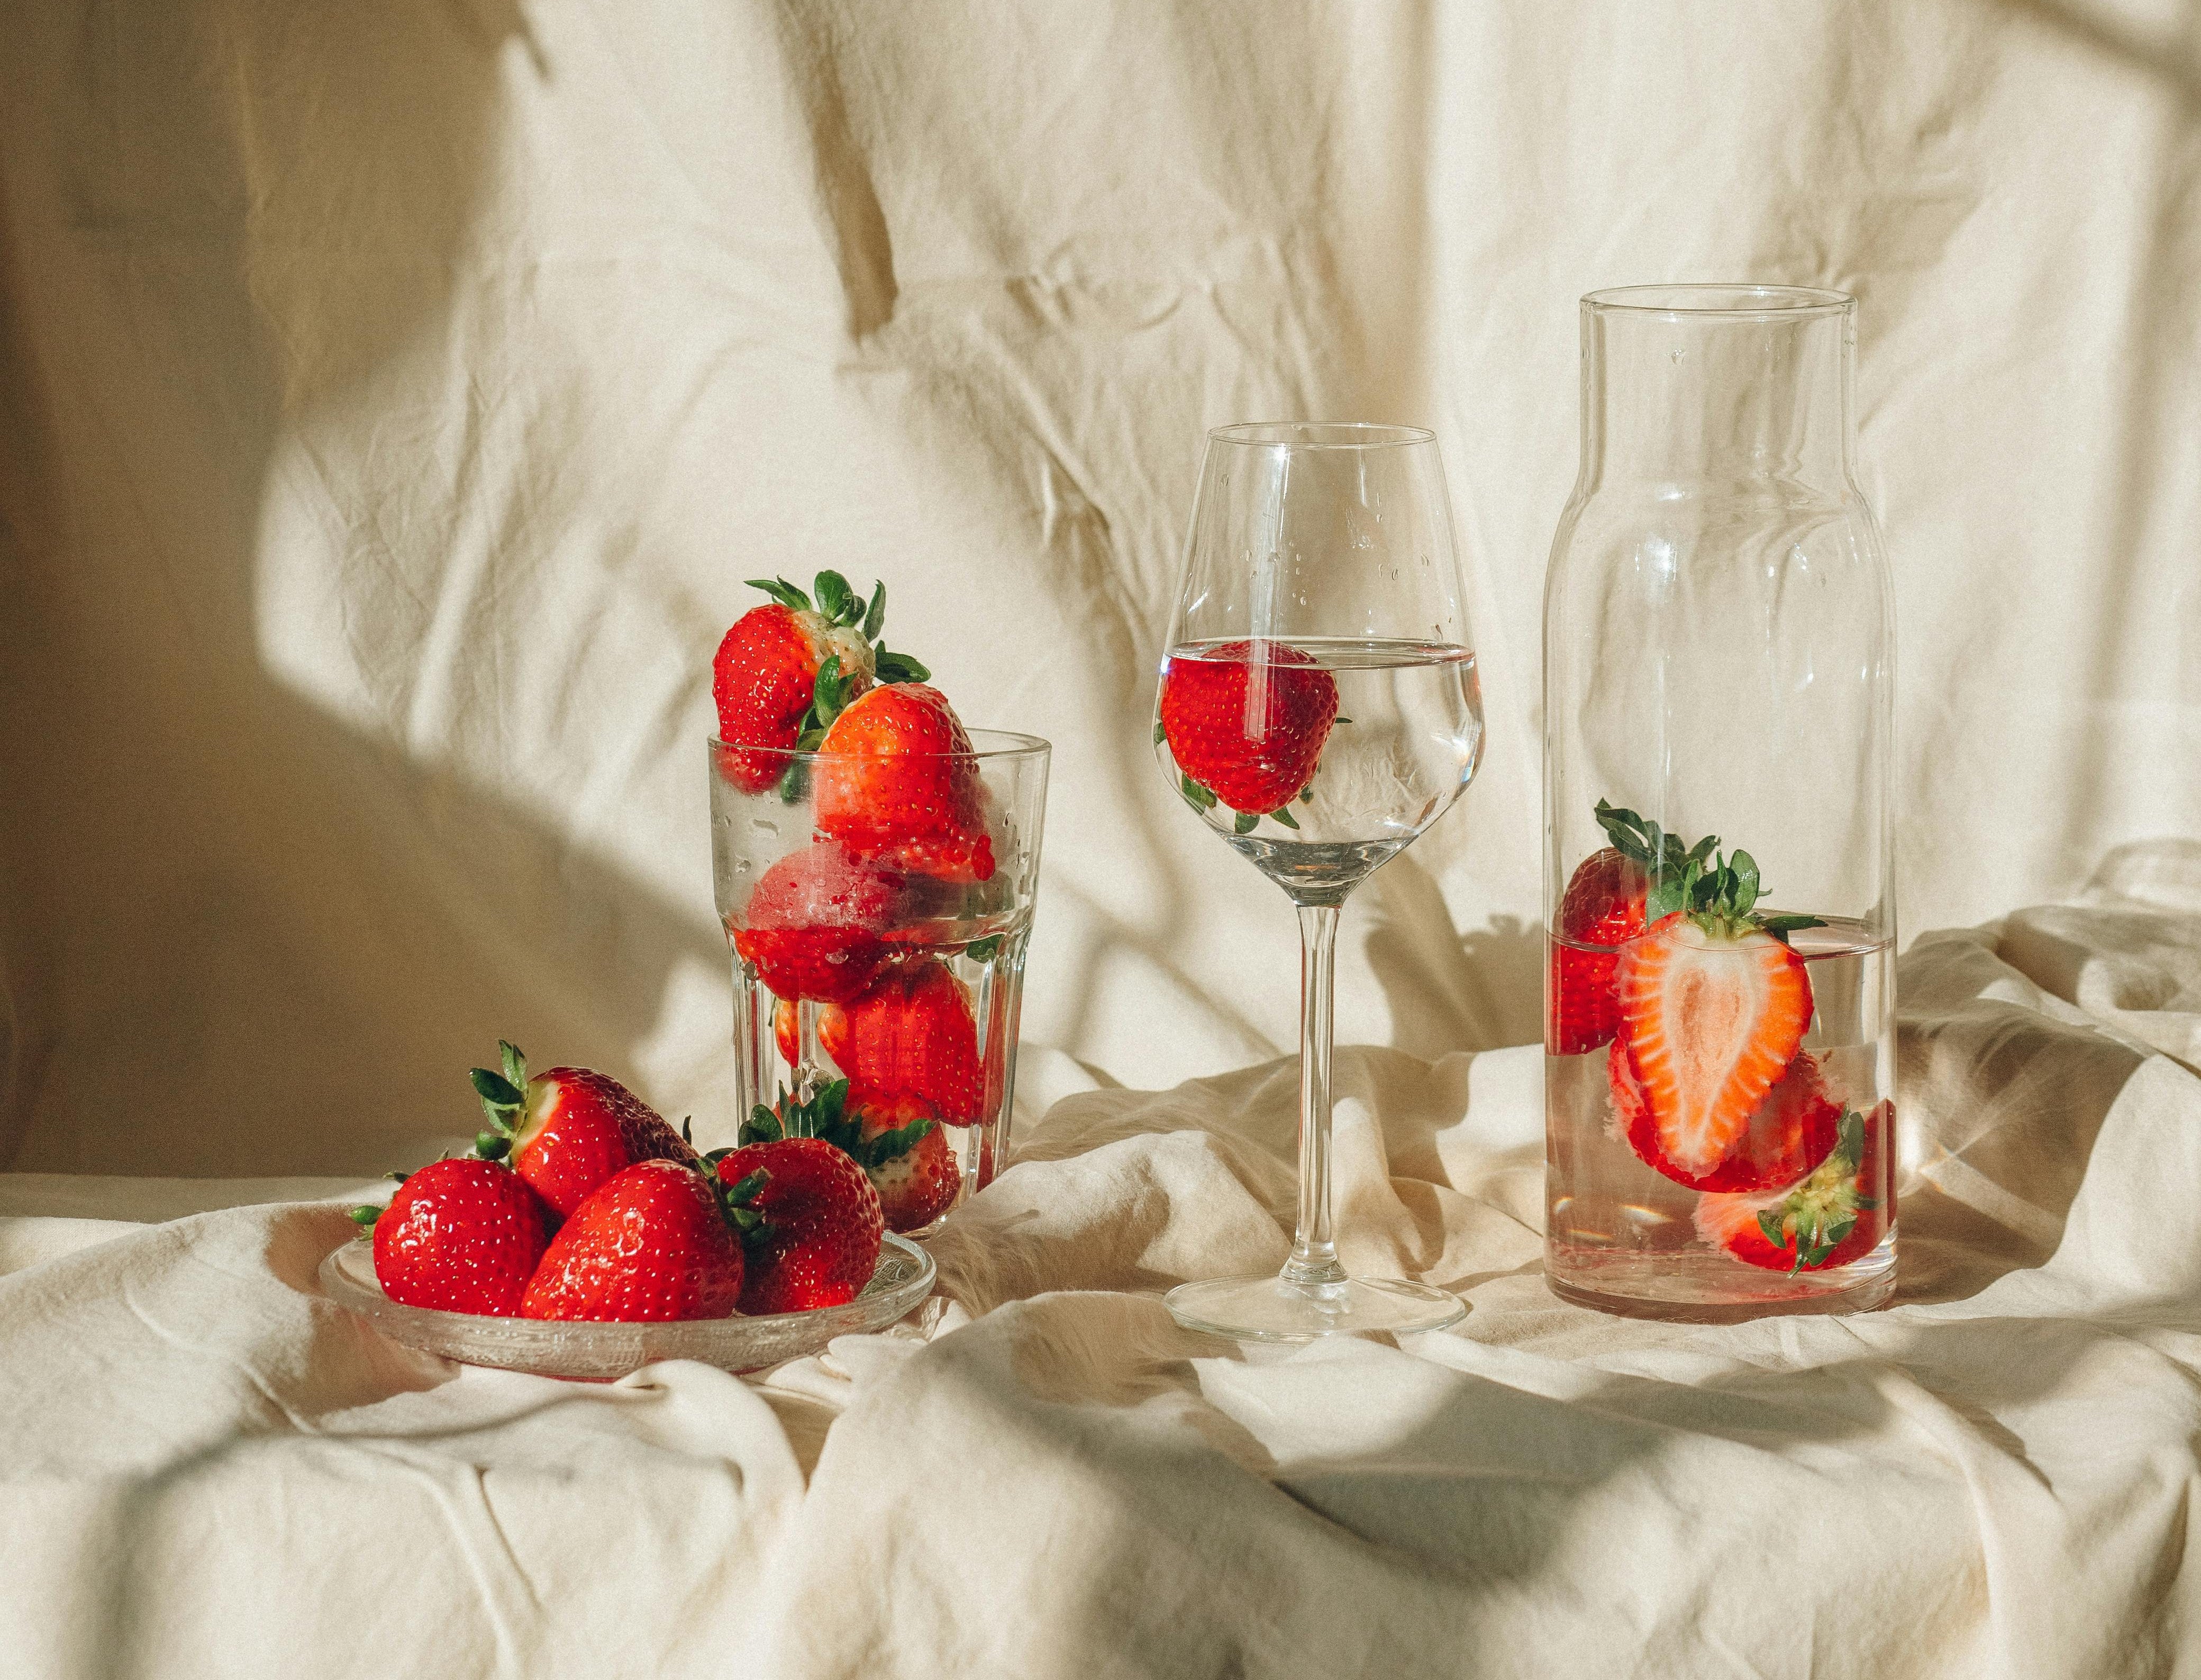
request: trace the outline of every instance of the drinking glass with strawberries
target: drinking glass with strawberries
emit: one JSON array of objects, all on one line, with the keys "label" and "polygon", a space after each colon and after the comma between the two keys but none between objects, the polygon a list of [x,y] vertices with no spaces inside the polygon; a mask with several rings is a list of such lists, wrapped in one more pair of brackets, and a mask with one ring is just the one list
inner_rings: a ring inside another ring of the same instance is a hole
[{"label": "drinking glass with strawberries", "polygon": [[1278,1275],[1188,1282],[1165,1297],[1180,1324],[1245,1339],[1294,1342],[1337,1332],[1432,1330],[1459,1319],[1465,1308],[1447,1291],[1406,1279],[1349,1277],[1339,1260],[1331,1208],[1330,1160],[1333,954],[1340,908],[1353,890],[1449,809],[1476,771],[1483,737],[1479,690],[1440,456],[1432,434],[1411,427],[1291,423],[1229,426],[1211,432],[1158,690],[1153,743],[1164,774],[1200,820],[1282,889],[1298,908],[1303,946],[1298,1211],[1292,1254]]},{"label": "drinking glass with strawberries", "polygon": [[1584,443],[1581,475],[1554,543],[1545,603],[1547,1280],[1563,1299],[1615,1313],[1721,1322],[1776,1312],[1860,1310],[1886,1300],[1895,1282],[1894,937],[1887,771],[1893,649],[1887,568],[1874,522],[1850,473],[1852,301],[1838,294],[1777,287],[1628,287],[1582,300]]},{"label": "drinking glass with strawberries", "polygon": [[754,584],[768,596],[728,630],[713,664],[720,734],[708,746],[714,888],[732,953],[737,1082],[744,1148],[819,1139],[861,1165],[891,1231],[922,1236],[1000,1168],[1008,1144],[1022,983],[1040,853],[1050,748],[1031,736],[966,729],[924,665],[883,645],[884,584],[864,597],[830,570],[807,592],[780,579]]}]

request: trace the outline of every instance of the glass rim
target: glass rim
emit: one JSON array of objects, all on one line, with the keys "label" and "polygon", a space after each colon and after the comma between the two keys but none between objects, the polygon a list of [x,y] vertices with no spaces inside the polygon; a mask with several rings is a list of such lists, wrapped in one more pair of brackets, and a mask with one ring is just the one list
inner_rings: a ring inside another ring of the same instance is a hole
[{"label": "glass rim", "polygon": [[[934,753],[901,752],[889,755],[919,759],[975,760],[990,761],[1043,758],[1051,754],[1052,743],[1044,738],[1014,731],[988,729],[970,729],[966,731],[972,744],[969,750]],[[723,753],[767,755],[790,762],[816,763],[829,756],[817,749],[783,749],[729,743],[715,735],[708,736],[706,745],[714,759]]]},{"label": "glass rim", "polygon": [[1428,428],[1386,423],[1288,420],[1235,422],[1208,430],[1209,442],[1243,447],[1318,449],[1373,449],[1435,443],[1435,433]]},{"label": "glass rim", "polygon": [[1602,313],[1649,314],[1670,319],[1704,318],[1757,320],[1840,314],[1855,309],[1855,296],[1837,290],[1740,282],[1637,285],[1599,290],[1585,294],[1581,300],[1583,308]]}]

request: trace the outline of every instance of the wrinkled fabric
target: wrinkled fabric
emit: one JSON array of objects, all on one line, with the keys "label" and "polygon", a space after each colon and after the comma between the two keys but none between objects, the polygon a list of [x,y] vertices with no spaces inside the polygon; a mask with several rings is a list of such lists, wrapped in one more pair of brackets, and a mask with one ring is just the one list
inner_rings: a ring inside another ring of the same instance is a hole
[{"label": "wrinkled fabric", "polygon": [[1147,710],[1206,426],[1269,416],[1428,421],[1446,449],[1489,720],[1485,767],[1461,806],[1357,895],[1341,940],[1340,1035],[1427,1060],[1536,1036],[1540,577],[1576,454],[1577,296],[1624,282],[1750,279],[1843,286],[1859,297],[1858,476],[1886,526],[1898,596],[1899,903],[1914,930],[2067,898],[2124,845],[2200,831],[2201,605],[2194,47],[2180,8],[2128,0],[1370,4],[1339,0],[880,4],[858,0],[395,0],[367,9],[234,0],[15,0],[0,31],[0,1164],[47,1172],[370,1173],[422,1160],[476,1125],[462,1073],[507,1036],[543,1060],[602,1065],[728,1142],[727,983],[707,877],[704,763],[710,654],[759,578],[836,567],[889,584],[889,637],[930,663],[969,725],[1030,730],[1057,744],[1025,1035],[1123,1085],[1156,1090],[1280,1055],[1294,1043],[1294,930],[1276,892],[1184,813],[1150,761]]},{"label": "wrinkled fabric", "polygon": [[1455,1289],[1471,1310],[1453,1331],[1250,1351],[1176,1328],[1156,1297],[1177,1280],[1276,1265],[1288,1247],[1295,1083],[1283,1061],[1157,1092],[1089,1086],[1052,1103],[1007,1171],[933,1238],[939,1289],[907,1323],[746,1381],[684,1363],[597,1386],[455,1366],[397,1347],[317,1295],[313,1268],[351,1229],[337,1204],[372,1187],[321,1182],[316,1200],[191,1211],[308,1187],[0,1177],[0,1638],[40,1674],[379,1674],[1077,1677],[1421,1672],[2110,1680],[2184,1671],[2201,1659],[2191,1508],[2201,1457],[2201,1073],[2166,1049],[2201,1010],[2201,849],[2164,848],[2111,890],[1918,941],[1901,961],[1899,1293],[1886,1311],[1714,1327],[1614,1319],[1559,1303],[1541,1282],[1541,1051],[1530,1046],[1424,1059],[1361,1046],[1339,1053],[1336,1168],[1345,1258]]}]

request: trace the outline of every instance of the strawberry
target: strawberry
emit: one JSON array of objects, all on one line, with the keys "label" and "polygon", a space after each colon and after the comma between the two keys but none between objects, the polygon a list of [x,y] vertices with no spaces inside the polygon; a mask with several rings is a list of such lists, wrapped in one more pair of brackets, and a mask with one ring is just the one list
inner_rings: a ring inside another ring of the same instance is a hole
[{"label": "strawberry", "polygon": [[1595,818],[1614,843],[1586,858],[1570,877],[1557,915],[1556,937],[1549,942],[1547,1021],[1547,1054],[1565,1055],[1585,1054],[1607,1043],[1616,1030],[1618,1005],[1613,985],[1620,945],[1645,930],[1645,903],[1654,877],[1680,873],[1692,857],[1701,863],[1717,845],[1717,837],[1708,837],[1692,849],[1653,821],[1599,800]]},{"label": "strawberry", "polygon": [[729,751],[721,757],[722,772],[735,785],[754,794],[772,787],[791,771],[783,751],[813,749],[839,708],[877,681],[923,680],[930,673],[919,661],[876,645],[885,610],[884,584],[877,584],[867,604],[837,572],[825,571],[815,577],[816,608],[808,595],[784,579],[749,581],[773,600],[746,613],[727,631],[713,660],[713,689],[721,737],[728,747],[777,749],[754,752]]},{"label": "strawberry", "polygon": [[745,910],[745,926],[732,931],[735,948],[778,997],[791,1001],[802,998],[839,1000],[853,997],[867,985],[890,955],[882,937],[892,921],[900,892],[898,881],[835,843],[820,840],[782,858],[760,877]]},{"label": "strawberry", "polygon": [[928,1105],[915,1098],[899,1096],[860,1108],[860,1137],[868,1149],[915,1124],[922,1125],[914,1143],[865,1169],[878,1196],[886,1226],[899,1234],[923,1231],[955,1204],[962,1188],[962,1175],[942,1127],[929,1124]]},{"label": "strawberry", "polygon": [[560,1218],[570,1217],[590,1195],[619,1171],[644,1160],[664,1159],[694,1166],[697,1153],[654,1111],[612,1077],[591,1069],[561,1066],[529,1078],[521,1051],[501,1040],[502,1072],[474,1068],[469,1076],[491,1127],[477,1137],[475,1154],[486,1160],[506,1159]]},{"label": "strawberry", "polygon": [[[784,999],[775,1001],[773,1016],[773,1031],[775,1045],[781,1057],[792,1067],[799,1066],[801,1059],[797,1005]],[[837,1006],[825,1005],[826,1009],[836,1009]]]},{"label": "strawberry", "polygon": [[851,1081],[850,1102],[863,1107],[896,1099],[913,1105],[906,1119],[924,1114],[950,1125],[972,1125],[983,1115],[983,1090],[971,1004],[964,986],[938,958],[919,955],[885,972],[865,993],[844,1007],[821,1011],[818,1029],[820,1044]]},{"label": "strawberry", "polygon": [[897,681],[869,690],[838,713],[823,738],[815,772],[814,816],[820,834],[840,842],[854,855],[895,870],[957,882],[985,881],[992,877],[996,864],[983,819],[983,792],[967,734],[944,696],[921,683]]},{"label": "strawberry", "polygon": [[1818,1167],[1800,1184],[1762,1194],[1710,1194],[1700,1197],[1693,1219],[1699,1235],[1748,1265],[1792,1272],[1839,1267],[1870,1252],[1884,1237],[1893,1219],[1893,1189],[1887,1180],[1884,1141],[1893,1125],[1893,1105],[1884,1101],[1865,1115],[1849,1111],[1841,1117],[1837,1144]]},{"label": "strawberry", "polygon": [[389,1298],[406,1306],[508,1317],[520,1313],[523,1295],[549,1240],[549,1213],[536,1193],[510,1169],[493,1161],[463,1157],[437,1160],[404,1178],[386,1209],[355,1208],[352,1219],[371,1230],[375,1275]]},{"label": "strawberry", "polygon": [[1752,915],[1760,881],[1750,854],[1738,851],[1730,863],[1714,852],[1709,871],[1692,854],[1680,875],[1662,877],[1646,896],[1647,929],[1620,952],[1615,980],[1629,1067],[1640,1088],[1652,1148],[1638,1151],[1658,1169],[1683,1184],[1709,1178],[1740,1145],[1758,1110],[1794,1060],[1814,1009],[1805,965],[1786,943],[1790,931],[1819,923],[1812,917]]},{"label": "strawberry", "polygon": [[743,1207],[761,1191],[757,1183],[724,1185],[695,1165],[652,1159],[619,1171],[586,1199],[552,1240],[525,1290],[519,1312],[531,1319],[626,1322],[664,1322],[725,1318],[734,1312],[744,1285]]},{"label": "strawberry", "polygon": [[1287,808],[1309,784],[1339,708],[1335,679],[1309,654],[1288,644],[1263,640],[1231,642],[1171,655],[1165,663],[1159,702],[1159,728],[1183,778],[1184,796],[1202,810],[1218,802],[1243,814],[1270,814],[1288,827],[1298,827]]},{"label": "strawberry", "polygon": [[707,1157],[723,1182],[734,1183],[761,1172],[768,1176],[751,1203],[763,1223],[749,1237],[749,1273],[741,1301],[746,1313],[782,1313],[842,1304],[860,1291],[876,1270],[884,1223],[877,1196],[855,1152],[863,1148],[857,1125],[844,1114],[848,1081],[837,1079],[806,1101],[784,1091],[776,1109],[758,1106],[740,1131],[740,1146]]},{"label": "strawberry", "polygon": [[1616,1134],[1657,1171],[1693,1190],[1717,1192],[1752,1192],[1794,1184],[1824,1160],[1835,1145],[1842,1109],[1826,1095],[1816,1057],[1800,1050],[1750,1117],[1736,1145],[1711,1171],[1700,1176],[1687,1173],[1663,1154],[1648,1104],[1629,1058],[1628,1039],[1616,1037],[1607,1058]]}]

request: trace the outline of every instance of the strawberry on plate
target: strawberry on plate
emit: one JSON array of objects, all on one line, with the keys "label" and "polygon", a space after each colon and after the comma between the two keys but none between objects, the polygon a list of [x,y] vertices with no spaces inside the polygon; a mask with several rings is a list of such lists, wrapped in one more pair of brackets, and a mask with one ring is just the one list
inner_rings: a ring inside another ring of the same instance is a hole
[{"label": "strawberry on plate", "polygon": [[375,1275],[388,1298],[404,1305],[454,1312],[505,1316],[519,1314],[525,1289],[550,1239],[549,1211],[532,1189],[508,1168],[494,1161],[463,1157],[437,1160],[405,1177],[385,1209],[355,1209],[353,1219],[371,1230]]},{"label": "strawberry on plate", "polygon": [[1750,1266],[1791,1272],[1840,1267],[1869,1253],[1885,1236],[1893,1216],[1892,1185],[1886,1185],[1885,1144],[1893,1123],[1893,1105],[1884,1101],[1866,1114],[1844,1113],[1835,1148],[1803,1183],[1765,1194],[1708,1194],[1700,1198],[1693,1219],[1699,1236]]},{"label": "strawberry on plate", "polygon": [[836,714],[819,746],[814,791],[815,819],[820,834],[842,844],[852,856],[896,871],[966,884],[991,879],[996,865],[984,819],[984,795],[969,737],[944,696],[920,682],[892,682],[872,688]]},{"label": "strawberry on plate", "polygon": [[898,880],[836,843],[819,840],[780,859],[760,878],[745,909],[745,925],[733,931],[734,946],[777,996],[791,1001],[803,998],[839,1000],[853,997],[868,985],[891,953],[883,937],[894,921],[901,890]]},{"label": "strawberry on plate", "polygon": [[776,1109],[759,1106],[741,1129],[739,1147],[707,1157],[723,1183],[734,1184],[763,1172],[766,1178],[749,1204],[763,1222],[748,1237],[748,1276],[741,1297],[743,1313],[773,1313],[843,1304],[860,1292],[876,1271],[884,1226],[878,1196],[854,1151],[862,1148],[858,1125],[845,1115],[846,1080],[830,1083],[807,1102],[784,1092]]},{"label": "strawberry on plate", "polygon": [[821,731],[841,706],[878,681],[922,680],[930,673],[915,661],[875,644],[885,615],[884,584],[877,584],[867,603],[837,572],[825,571],[815,579],[816,602],[786,579],[750,581],[773,599],[744,614],[727,631],[713,661],[713,689],[721,738],[731,750],[720,760],[725,775],[744,791],[762,792],[781,779],[790,767],[773,751],[739,751],[742,748],[788,750],[816,746],[804,736]]},{"label": "strawberry on plate", "polygon": [[1693,1177],[1664,1155],[1645,1094],[1630,1061],[1627,1037],[1614,1039],[1607,1060],[1616,1135],[1664,1175],[1693,1190],[1719,1192],[1758,1191],[1794,1184],[1824,1160],[1835,1145],[1842,1109],[1826,1093],[1817,1058],[1800,1049],[1749,1117],[1731,1150],[1707,1173]]},{"label": "strawberry on plate", "polygon": [[1204,808],[1218,801],[1238,813],[1271,815],[1294,828],[1288,807],[1310,783],[1339,708],[1335,678],[1302,649],[1279,642],[1241,640],[1171,655],[1165,662],[1159,697],[1159,727],[1185,784],[1186,797]]},{"label": "strawberry on plate", "polygon": [[620,1322],[666,1322],[725,1318],[735,1311],[744,1284],[743,1206],[760,1192],[760,1183],[722,1184],[697,1166],[654,1159],[619,1172],[585,1200],[552,1240],[525,1290],[519,1313],[531,1319]]},{"label": "strawberry on plate", "polygon": [[1573,1056],[1597,1049],[1613,1038],[1619,1008],[1614,983],[1621,945],[1646,929],[1646,899],[1655,878],[1678,877],[1693,858],[1701,864],[1717,847],[1717,837],[1708,837],[1691,849],[1653,821],[1599,800],[1595,817],[1614,843],[1593,854],[1575,869],[1563,896],[1549,949],[1547,1004],[1547,1054]]},{"label": "strawberry on plate", "polygon": [[1630,1126],[1630,1136],[1643,1132],[1651,1148],[1637,1148],[1647,1163],[1681,1183],[1706,1179],[1741,1146],[1758,1109],[1795,1059],[1814,1011],[1811,988],[1805,964],[1786,941],[1798,927],[1819,925],[1813,917],[1755,915],[1760,878],[1750,854],[1738,851],[1730,863],[1715,852],[1710,869],[1692,858],[1680,876],[1661,878],[1646,896],[1647,929],[1622,949],[1616,972],[1619,1033],[1647,1116],[1647,1125]]},{"label": "strawberry on plate", "polygon": [[936,958],[923,955],[889,968],[859,996],[844,1006],[821,1010],[818,1027],[819,1043],[851,1082],[850,1103],[864,1107],[897,1099],[915,1105],[907,1119],[925,1115],[951,1125],[973,1125],[983,1113],[983,1090],[973,1014],[968,992],[947,966]]},{"label": "strawberry on plate", "polygon": [[476,1154],[484,1159],[507,1160],[560,1218],[570,1217],[587,1197],[617,1172],[640,1161],[660,1158],[694,1166],[697,1154],[666,1120],[616,1079],[592,1069],[561,1066],[529,1078],[522,1053],[508,1042],[500,1041],[502,1072],[475,1067],[469,1077],[491,1126],[476,1139]]}]

